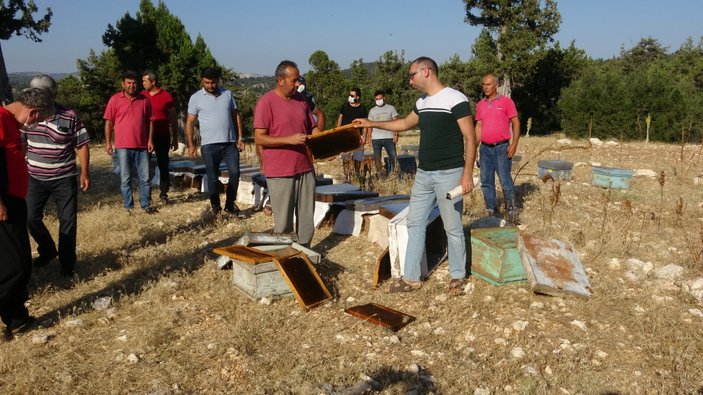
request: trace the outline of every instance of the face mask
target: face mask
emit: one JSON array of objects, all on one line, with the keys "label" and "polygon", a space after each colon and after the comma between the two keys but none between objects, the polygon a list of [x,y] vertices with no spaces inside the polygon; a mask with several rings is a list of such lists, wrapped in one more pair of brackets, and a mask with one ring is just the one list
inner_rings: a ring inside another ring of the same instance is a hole
[{"label": "face mask", "polygon": [[382,99],[380,99],[375,101],[376,105],[379,106],[379,107],[384,105],[384,100]]},{"label": "face mask", "polygon": [[38,122],[28,123],[29,117],[28,117],[20,128],[23,131],[27,132],[31,132],[38,124]]},{"label": "face mask", "polygon": [[298,86],[297,91],[299,93],[303,93],[305,90],[305,85],[302,84]]},{"label": "face mask", "polygon": [[348,102],[351,104],[355,103],[357,100],[357,99],[351,96],[348,97]]}]

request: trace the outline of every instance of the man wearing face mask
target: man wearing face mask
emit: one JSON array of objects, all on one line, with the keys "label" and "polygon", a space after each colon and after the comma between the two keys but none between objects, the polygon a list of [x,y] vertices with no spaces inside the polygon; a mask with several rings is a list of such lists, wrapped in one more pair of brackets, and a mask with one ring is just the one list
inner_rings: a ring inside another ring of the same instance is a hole
[{"label": "man wearing face mask", "polygon": [[[368,127],[367,129],[366,142],[371,141],[377,170],[380,172],[383,167],[381,159],[382,149],[385,148],[389,163],[389,172],[393,173],[395,169],[395,165],[397,160],[396,147],[398,139],[398,134],[381,128],[373,128],[369,138]],[[389,121],[397,118],[398,114],[394,106],[385,103],[385,93],[381,90],[377,90],[374,94],[374,98],[376,106],[369,111],[368,118],[371,121]]]},{"label": "man wearing face mask", "polygon": [[27,207],[25,199],[28,191],[29,178],[22,138],[20,130],[32,130],[36,125],[54,113],[54,102],[49,92],[36,88],[29,88],[21,92],[16,101],[0,108],[0,249],[2,256],[0,263],[0,317],[6,326],[4,333],[5,339],[11,339],[14,335],[31,329],[36,321],[29,313],[24,304],[28,299],[27,285],[31,275],[31,252],[27,227]]},{"label": "man wearing face mask", "polygon": [[321,110],[314,97],[307,88],[305,79],[301,76],[298,81],[300,85],[298,86],[297,91],[305,96],[308,104],[317,122],[319,129],[322,130],[325,128],[325,115]]},{"label": "man wearing face mask", "polygon": [[[368,112],[365,106],[360,102],[361,98],[361,92],[360,88],[356,87],[351,89],[346,103],[341,106],[337,122],[337,127],[351,123],[354,119],[363,118],[367,118]],[[360,135],[360,139],[362,146],[361,148],[353,153],[354,165],[354,171],[357,176],[360,172],[361,162],[364,157],[364,151],[363,146],[365,143],[365,135],[367,134],[367,130],[362,128],[356,128]]]}]

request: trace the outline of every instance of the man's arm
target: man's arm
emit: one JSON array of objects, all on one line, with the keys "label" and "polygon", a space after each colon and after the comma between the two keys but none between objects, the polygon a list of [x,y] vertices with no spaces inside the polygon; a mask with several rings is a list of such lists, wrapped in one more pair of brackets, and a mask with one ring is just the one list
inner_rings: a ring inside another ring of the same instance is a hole
[{"label": "man's arm", "polygon": [[238,149],[240,152],[244,150],[243,134],[244,130],[243,130],[241,114],[237,109],[233,109],[232,111],[232,115],[235,122],[236,122],[238,134],[237,141],[237,145]]},{"label": "man's arm", "polygon": [[325,123],[326,119],[324,113],[320,110],[319,105],[316,105],[315,109],[313,112],[314,114],[317,118],[317,124],[318,130],[323,131],[325,128]]},{"label": "man's arm", "polygon": [[511,118],[512,132],[512,142],[508,148],[507,157],[511,159],[516,152],[520,135],[520,123],[519,119],[516,115],[515,117]]},{"label": "man's arm", "polygon": [[148,141],[147,146],[147,150],[149,153],[153,152],[154,148],[153,143],[153,136],[154,122],[150,120],[149,124]]},{"label": "man's arm", "polygon": [[192,158],[196,158],[196,148],[193,142],[194,124],[197,119],[197,115],[187,114],[185,131],[186,137],[186,142],[189,150],[189,154]]},{"label": "man's arm", "polygon": [[106,120],[104,129],[105,139],[105,145],[106,151],[108,155],[112,155],[113,153],[113,149],[111,140],[112,140],[113,125],[113,121],[109,120]]},{"label": "man's arm", "polygon": [[340,127],[342,123],[342,117],[343,117],[341,113],[340,113],[338,117],[337,123],[336,127]]},{"label": "man's arm", "polygon": [[473,169],[476,158],[477,143],[476,134],[474,127],[473,116],[469,115],[456,120],[459,126],[464,139],[464,146],[465,158],[464,169],[461,180],[461,183],[464,194],[471,192],[474,188],[473,179]]},{"label": "man's arm", "polygon": [[89,163],[90,162],[89,145],[86,143],[77,149],[77,154],[80,164],[81,168],[80,181],[80,186],[81,190],[86,191],[90,188]]},{"label": "man's arm", "polygon": [[169,122],[171,126],[171,147],[175,152],[178,148],[178,128],[177,115],[175,107],[170,106],[168,112],[168,116]]},{"label": "man's arm", "polygon": [[[256,128],[255,127],[254,132],[255,141],[256,145],[266,147],[275,147],[287,145],[300,145],[304,144],[308,137],[308,135],[304,133],[298,133],[286,136],[270,136],[268,129]],[[317,128],[316,126],[313,131]]]},{"label": "man's arm", "polygon": [[409,130],[415,127],[419,122],[419,117],[413,110],[404,118],[400,118],[389,121],[371,121],[364,118],[356,119],[352,121],[360,127],[367,128],[379,128],[391,131],[397,132]]}]

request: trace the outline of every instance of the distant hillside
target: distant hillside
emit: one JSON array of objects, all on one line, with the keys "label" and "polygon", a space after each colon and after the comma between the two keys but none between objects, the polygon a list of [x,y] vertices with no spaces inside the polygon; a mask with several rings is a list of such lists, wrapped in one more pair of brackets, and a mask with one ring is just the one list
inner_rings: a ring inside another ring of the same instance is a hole
[{"label": "distant hillside", "polygon": [[18,72],[14,73],[8,73],[9,82],[14,92],[28,87],[30,81],[34,77],[40,74],[48,74],[52,76],[56,81],[58,81],[66,77],[76,73],[54,73],[32,72]]}]

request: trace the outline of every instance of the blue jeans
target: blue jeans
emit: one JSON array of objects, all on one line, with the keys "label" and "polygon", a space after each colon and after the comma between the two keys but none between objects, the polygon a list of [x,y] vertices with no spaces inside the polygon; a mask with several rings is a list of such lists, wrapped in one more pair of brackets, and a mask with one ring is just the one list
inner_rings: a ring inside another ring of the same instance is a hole
[{"label": "blue jeans", "polygon": [[385,148],[388,157],[389,163],[389,173],[393,173],[394,171],[397,160],[396,148],[392,138],[387,138],[385,139],[373,139],[372,142],[374,157],[376,164],[377,170],[380,171],[384,168],[381,161],[382,148]]},{"label": "blue jeans", "polygon": [[459,185],[464,168],[456,168],[447,170],[427,171],[418,169],[412,189],[407,220],[408,242],[404,267],[403,279],[415,282],[420,281],[422,255],[425,248],[426,227],[428,217],[435,204],[438,206],[448,241],[449,272],[452,279],[458,279],[466,277],[466,252],[465,237],[462,223],[463,195],[451,200],[446,199],[447,192]]},{"label": "blue jeans", "polygon": [[225,211],[234,211],[236,197],[236,193],[238,188],[240,172],[239,152],[235,142],[218,143],[203,145],[201,148],[201,152],[206,169],[206,173],[208,182],[208,190],[211,206],[214,212],[221,210],[218,188],[218,184],[220,172],[220,164],[224,161],[226,165],[229,179],[226,191]]},{"label": "blue jeans", "polygon": [[517,206],[514,185],[511,173],[512,159],[507,157],[507,150],[510,144],[506,142],[493,147],[486,146],[481,144],[479,150],[479,162],[480,168],[481,188],[483,193],[486,209],[497,212],[497,202],[495,186],[495,173],[497,172],[503,191],[505,202],[508,212],[517,212]]},{"label": "blue jeans", "polygon": [[131,210],[134,206],[132,187],[132,167],[135,166],[139,182],[139,201],[142,209],[148,209],[151,205],[151,187],[149,177],[149,154],[147,149],[117,148],[116,153],[118,157],[119,167],[121,182],[121,192],[123,197],[124,207]]}]

